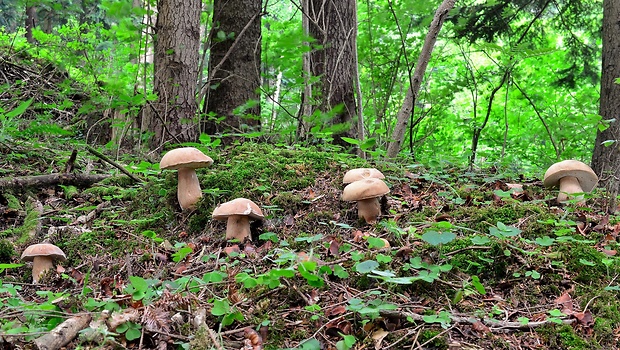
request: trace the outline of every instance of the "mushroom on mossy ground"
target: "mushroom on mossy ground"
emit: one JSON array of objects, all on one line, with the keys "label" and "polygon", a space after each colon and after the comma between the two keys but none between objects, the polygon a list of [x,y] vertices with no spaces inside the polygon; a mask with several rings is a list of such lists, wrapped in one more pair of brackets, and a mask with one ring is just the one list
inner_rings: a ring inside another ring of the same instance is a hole
[{"label": "mushroom on mossy ground", "polygon": [[546,171],[543,182],[546,187],[554,187],[559,186],[559,192],[556,200],[561,203],[571,200],[576,200],[578,205],[585,205],[583,193],[591,192],[598,182],[598,177],[590,167],[584,163],[576,160],[565,160],[554,164]]},{"label": "mushroom on mossy ground", "polygon": [[160,162],[160,169],[164,170],[167,169],[178,170],[178,186],[177,195],[180,206],[183,210],[188,209],[193,209],[202,196],[202,193],[195,169],[206,167],[213,163],[213,159],[207,156],[197,149],[192,147],[184,147],[176,149],[170,151],[163,156]]},{"label": "mushroom on mossy ground", "polygon": [[365,179],[370,178],[384,179],[386,177],[380,171],[374,168],[356,168],[350,170],[346,172],[343,178],[343,184],[349,184],[353,182]]},{"label": "mushroom on mossy ground", "polygon": [[221,204],[213,211],[212,218],[216,220],[227,221],[226,238],[228,240],[236,239],[242,242],[247,238],[251,240],[250,229],[250,220],[262,220],[264,216],[260,208],[251,200],[244,198],[238,198],[231,201]]},{"label": "mushroom on mossy ground", "polygon": [[342,194],[342,200],[347,201],[358,201],[358,217],[363,219],[370,224],[375,223],[381,212],[381,208],[379,198],[384,195],[388,194],[390,190],[386,184],[380,179],[374,178],[369,178],[361,180],[355,181],[345,187]]},{"label": "mushroom on mossy ground", "polygon": [[32,277],[35,284],[39,281],[40,277],[47,271],[54,269],[54,260],[59,260],[63,261],[66,260],[66,256],[62,250],[53,244],[47,243],[41,243],[32,245],[26,248],[22,254],[21,259],[25,261],[33,261]]}]

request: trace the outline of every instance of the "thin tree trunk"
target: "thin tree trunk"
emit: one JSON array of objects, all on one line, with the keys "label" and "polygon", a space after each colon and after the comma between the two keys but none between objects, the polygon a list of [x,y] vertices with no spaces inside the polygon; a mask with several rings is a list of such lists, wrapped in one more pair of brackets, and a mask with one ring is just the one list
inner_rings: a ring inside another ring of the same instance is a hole
[{"label": "thin tree trunk", "polygon": [[269,97],[272,103],[272,107],[270,127],[270,131],[273,131],[277,116],[277,112],[280,100],[280,96],[282,83],[283,72],[279,71],[276,77],[276,84],[274,93],[272,97]]},{"label": "thin tree trunk", "polygon": [[397,121],[392,136],[392,141],[389,143],[386,157],[391,158],[395,158],[400,151],[406,129],[419,93],[423,77],[427,67],[440,30],[450,10],[454,7],[456,0],[444,0],[437,10],[433,19],[430,25],[429,31],[426,36],[424,43],[413,74],[411,85],[407,92],[405,99],[397,115]]},{"label": "thin tree trunk", "polygon": [[25,31],[25,36],[27,40],[27,42],[32,44],[37,42],[36,41],[33,36],[32,30],[34,29],[36,22],[35,24],[36,12],[36,7],[34,6],[27,6],[26,8]]},{"label": "thin tree trunk", "polygon": [[[298,115],[297,139],[303,140],[307,140],[311,126],[311,125],[308,121],[308,117],[311,116],[314,108],[312,100],[313,98],[313,87],[310,83],[310,79],[312,75],[310,50],[308,50],[302,54],[302,72],[304,80],[304,87],[301,98],[301,104]],[[310,19],[308,18],[312,15],[305,13],[307,14],[302,15],[302,26],[305,37],[310,35],[309,27],[310,25]],[[309,3],[310,0],[302,0],[302,8],[308,11],[310,10]],[[310,43],[306,42],[305,45],[310,47]]]},{"label": "thin tree trunk", "polygon": [[600,184],[607,188],[609,201],[606,206],[606,210],[610,213],[617,211],[617,197],[620,192],[620,86],[615,80],[620,76],[620,27],[617,22],[620,17],[620,3],[616,0],[603,0],[603,35],[602,70],[600,106],[600,114],[604,120],[614,120],[605,131],[598,131],[592,158],[592,168],[599,176],[601,180]]}]

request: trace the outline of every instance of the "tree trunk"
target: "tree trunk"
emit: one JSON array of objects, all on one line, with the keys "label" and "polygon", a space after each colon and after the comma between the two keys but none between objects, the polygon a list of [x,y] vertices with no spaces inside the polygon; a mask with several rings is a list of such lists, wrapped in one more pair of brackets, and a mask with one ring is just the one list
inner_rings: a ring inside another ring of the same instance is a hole
[{"label": "tree trunk", "polygon": [[25,36],[27,40],[27,42],[32,44],[36,42],[33,36],[33,35],[32,31],[35,26],[36,11],[36,7],[34,6],[27,6],[26,8],[25,31]]},{"label": "tree trunk", "polygon": [[320,98],[321,104],[317,107],[323,112],[335,112],[328,124],[335,125],[341,124],[343,128],[336,128],[334,135],[334,143],[345,146],[351,145],[341,139],[343,137],[356,138],[358,133],[358,126],[356,121],[357,107],[355,96],[355,61],[357,25],[356,0],[327,1],[323,0],[308,0],[307,7],[304,12],[309,18],[309,34],[316,39],[316,44],[323,46],[319,49],[313,50],[310,55],[310,75],[320,77],[320,87],[313,90],[314,98]]},{"label": "tree trunk", "polygon": [[[618,22],[620,15],[620,2],[613,0],[603,0],[603,27],[602,34],[603,40],[602,63],[601,93],[600,102],[600,114],[605,121],[615,119],[605,131],[598,131],[593,152],[592,165],[593,170],[598,174],[601,180],[601,185],[606,187],[610,197],[610,201],[607,206],[608,212],[613,213],[616,209],[616,197],[620,192],[620,85],[615,82],[620,76],[620,26]],[[610,146],[605,146],[606,141],[612,142]]]},{"label": "tree trunk", "polygon": [[438,34],[450,10],[454,7],[456,0],[444,0],[437,10],[433,19],[430,25],[429,31],[426,36],[420,55],[417,62],[411,82],[404,101],[397,115],[397,122],[392,135],[392,141],[388,144],[387,157],[392,158],[396,157],[400,151],[409,120],[413,112],[413,108],[417,99],[423,78],[425,72],[437,39]]},{"label": "tree trunk", "polygon": [[[259,91],[261,82],[260,75],[261,53],[261,1],[251,0],[214,0],[213,23],[209,36],[209,41],[211,45],[209,61],[209,74],[203,111],[207,116],[203,118],[203,131],[209,134],[225,133],[229,132],[240,133],[260,128],[260,98]],[[236,111],[242,105],[246,107]]]},{"label": "tree trunk", "polygon": [[151,106],[151,110],[144,116],[142,129],[153,133],[149,147],[154,150],[167,142],[185,142],[197,140],[198,132],[196,116],[197,106],[195,99],[196,81],[198,72],[201,0],[161,0],[156,3],[158,16],[155,28],[156,37],[154,55],[154,90],[159,97]]}]

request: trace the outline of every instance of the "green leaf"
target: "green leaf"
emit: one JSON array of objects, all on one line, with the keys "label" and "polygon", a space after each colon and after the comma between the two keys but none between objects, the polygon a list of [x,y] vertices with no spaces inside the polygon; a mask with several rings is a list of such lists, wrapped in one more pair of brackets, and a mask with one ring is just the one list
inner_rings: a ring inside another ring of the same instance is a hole
[{"label": "green leaf", "polygon": [[470,238],[472,244],[476,245],[480,245],[481,246],[490,243],[491,241],[488,237],[477,235],[474,236]]},{"label": "green leaf", "polygon": [[475,288],[481,295],[485,295],[486,293],[486,291],[484,287],[481,282],[480,283],[479,277],[474,275],[473,277],[472,275],[472,284]]},{"label": "green leaf", "polygon": [[538,245],[545,246],[550,246],[554,244],[555,243],[555,239],[548,236],[542,236],[544,237],[539,237],[535,239],[535,241]]},{"label": "green leaf", "polygon": [[341,137],[342,140],[346,142],[351,144],[358,145],[360,144],[360,142],[359,140],[347,137]]},{"label": "green leaf", "polygon": [[32,97],[30,100],[24,101],[21,103],[14,109],[10,111],[5,114],[6,117],[11,119],[12,118],[17,117],[24,113],[31,104],[33,101]]},{"label": "green leaf", "polygon": [[144,293],[148,290],[148,285],[147,281],[143,278],[139,276],[129,276],[129,279],[131,284],[136,291]]},{"label": "green leaf", "polygon": [[434,246],[451,242],[456,238],[455,234],[451,232],[445,232],[441,233],[433,230],[430,230],[422,235],[422,239],[428,243]]},{"label": "green leaf", "polygon": [[579,261],[582,265],[590,266],[594,266],[597,265],[593,262],[586,260],[582,258],[580,258]]},{"label": "green leaf", "polygon": [[613,144],[617,142],[617,140],[606,140],[600,143],[605,147],[609,147],[613,145]]},{"label": "green leaf", "polygon": [[211,312],[214,316],[221,316],[227,314],[231,312],[231,308],[227,299],[216,299],[215,301],[214,299],[214,304],[212,309]]},{"label": "green leaf", "polygon": [[376,269],[380,265],[377,261],[371,260],[367,260],[357,264],[355,267],[357,272],[362,273],[369,273]]}]

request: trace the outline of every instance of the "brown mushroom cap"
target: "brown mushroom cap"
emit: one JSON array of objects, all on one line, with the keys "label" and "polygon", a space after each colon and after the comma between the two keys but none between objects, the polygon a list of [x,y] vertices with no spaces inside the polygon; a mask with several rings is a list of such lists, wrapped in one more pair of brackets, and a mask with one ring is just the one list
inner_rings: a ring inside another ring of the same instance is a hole
[{"label": "brown mushroom cap", "polygon": [[252,219],[257,220],[263,219],[264,216],[260,208],[252,201],[248,199],[244,198],[238,198],[231,201],[221,204],[214,210],[212,214],[212,218],[216,220],[227,220],[229,216],[238,215],[243,215],[248,216]]},{"label": "brown mushroom cap", "polygon": [[160,170],[168,169],[177,170],[181,168],[190,168],[194,169],[206,167],[213,163],[213,159],[207,156],[195,147],[184,147],[182,148],[178,148],[170,151],[163,156],[160,162]]},{"label": "brown mushroom cap", "polygon": [[355,181],[364,180],[362,179],[371,178],[384,179],[385,177],[380,171],[374,168],[356,168],[348,171],[345,174],[343,178],[343,184],[349,184]]},{"label": "brown mushroom cap", "polygon": [[355,181],[346,186],[343,191],[342,196],[342,200],[347,201],[358,201],[382,196],[390,192],[390,190],[386,184],[380,179],[376,178],[369,178],[361,180]]},{"label": "brown mushroom cap", "polygon": [[561,178],[569,176],[577,178],[584,192],[590,192],[596,185],[598,181],[598,177],[590,167],[582,162],[575,160],[565,160],[560,162],[556,163],[549,167],[544,176],[543,184],[547,187],[553,187],[558,185]]},{"label": "brown mushroom cap", "polygon": [[35,257],[42,256],[48,257],[56,260],[66,260],[66,256],[62,250],[56,246],[52,244],[46,243],[41,243],[32,245],[26,248],[22,254],[21,259],[27,261],[34,261]]}]

